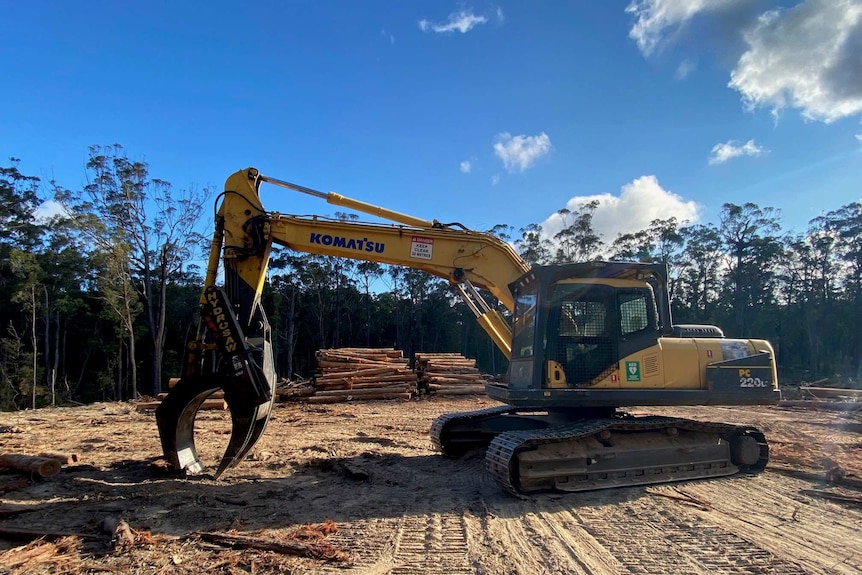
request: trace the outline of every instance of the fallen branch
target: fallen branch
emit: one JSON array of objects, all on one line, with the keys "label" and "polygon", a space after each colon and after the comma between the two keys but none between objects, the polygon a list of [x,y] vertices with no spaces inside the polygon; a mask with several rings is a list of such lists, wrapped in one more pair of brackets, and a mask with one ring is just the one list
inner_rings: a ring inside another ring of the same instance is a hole
[{"label": "fallen branch", "polygon": [[842,494],[839,494],[826,491],[806,489],[801,489],[800,493],[804,495],[845,503],[849,503],[857,505],[862,505],[862,497]]},{"label": "fallen branch", "polygon": [[244,549],[254,549],[336,562],[348,562],[347,554],[328,543],[279,542],[248,536],[227,534],[211,532],[192,532],[187,537],[196,537],[203,541],[233,548]]},{"label": "fallen branch", "polygon": [[711,510],[712,507],[710,502],[702,500],[683,492],[666,492],[647,488],[645,492],[651,495],[659,496],[680,501],[687,504],[696,506],[704,510]]},{"label": "fallen branch", "polygon": [[840,401],[818,400],[780,400],[776,406],[786,408],[800,408],[818,410],[832,411],[853,412],[862,410],[862,402],[858,401]]},{"label": "fallen branch", "polygon": [[774,463],[769,463],[768,471],[803,479],[819,482],[825,482],[833,484],[862,489],[862,480],[850,476],[838,477],[827,477],[825,473],[816,473]]},{"label": "fallen branch", "polygon": [[83,539],[97,541],[103,541],[107,538],[103,536],[84,533],[72,532],[67,532],[48,530],[5,527],[0,526],[0,536],[10,539],[23,540],[31,540],[41,538],[52,539],[66,537],[77,537]]}]

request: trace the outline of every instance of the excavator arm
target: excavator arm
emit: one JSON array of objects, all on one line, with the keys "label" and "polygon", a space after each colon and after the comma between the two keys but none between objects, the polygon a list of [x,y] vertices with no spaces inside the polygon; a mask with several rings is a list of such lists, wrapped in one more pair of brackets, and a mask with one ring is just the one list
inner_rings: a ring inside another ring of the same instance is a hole
[{"label": "excavator arm", "polygon": [[[512,331],[506,319],[484,299],[478,289],[486,289],[511,312],[515,302],[508,286],[531,269],[509,245],[491,234],[469,230],[459,225],[425,220],[332,193],[327,194],[262,175],[252,167],[229,176],[220,200],[201,301],[201,321],[196,339],[188,344],[182,376],[157,410],[156,415],[163,451],[169,463],[192,474],[203,470],[194,442],[194,418],[203,400],[217,390],[223,388],[232,419],[232,436],[214,477],[240,462],[263,433],[272,405],[276,383],[269,325],[260,303],[273,243],[300,252],[336,256],[409,267],[446,279],[473,312],[479,324],[508,358],[511,353]],[[260,184],[265,182],[318,197],[330,203],[390,220],[394,224],[370,224],[319,217],[283,215],[266,211],[259,197]],[[224,287],[216,286],[220,264],[224,267]]]}]

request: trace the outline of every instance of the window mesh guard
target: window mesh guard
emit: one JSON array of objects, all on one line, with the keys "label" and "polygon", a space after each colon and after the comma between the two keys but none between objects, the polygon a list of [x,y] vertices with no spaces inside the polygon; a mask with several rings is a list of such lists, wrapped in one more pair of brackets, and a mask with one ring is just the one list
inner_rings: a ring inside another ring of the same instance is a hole
[{"label": "window mesh guard", "polygon": [[612,337],[607,336],[612,331],[606,323],[607,313],[606,305],[600,301],[577,300],[563,302],[558,328],[557,349],[553,350],[557,362],[563,366],[568,384],[576,386],[590,386],[604,379],[616,370],[615,345]]}]

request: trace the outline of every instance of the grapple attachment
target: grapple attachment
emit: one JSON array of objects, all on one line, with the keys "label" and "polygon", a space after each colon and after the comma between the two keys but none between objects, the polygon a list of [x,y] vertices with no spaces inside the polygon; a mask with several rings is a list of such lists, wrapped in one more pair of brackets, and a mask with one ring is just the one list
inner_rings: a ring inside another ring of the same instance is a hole
[{"label": "grapple attachment", "polygon": [[[265,429],[273,404],[275,381],[268,324],[261,310],[255,322],[260,331],[253,338],[245,336],[222,290],[211,286],[205,292],[202,307],[202,337],[188,346],[185,373],[156,410],[156,419],[164,454],[169,464],[190,474],[198,473],[204,469],[198,456],[194,436],[194,423],[197,412],[205,399],[219,389],[224,390],[224,397],[231,414],[232,428],[229,443],[214,476],[218,478],[225,470],[238,464],[254,446]],[[215,344],[207,344],[203,339],[212,340]]]}]

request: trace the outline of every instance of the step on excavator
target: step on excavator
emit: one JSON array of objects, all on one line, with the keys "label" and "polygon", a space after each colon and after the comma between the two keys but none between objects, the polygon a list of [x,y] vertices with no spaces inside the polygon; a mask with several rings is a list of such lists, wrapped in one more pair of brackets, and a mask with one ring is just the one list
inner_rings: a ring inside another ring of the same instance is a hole
[{"label": "step on excavator", "polygon": [[[196,337],[186,347],[181,377],[155,412],[164,455],[171,465],[193,475],[204,469],[195,447],[194,420],[199,407],[210,394],[222,388],[232,418],[231,437],[214,477],[241,462],[263,433],[273,405],[276,380],[269,323],[260,300],[273,244],[294,250],[409,267],[446,279],[510,362],[505,382],[487,384],[486,395],[504,405],[472,412],[443,414],[432,422],[431,442],[445,454],[455,456],[474,449],[486,449],[486,468],[505,490],[513,493],[568,492],[759,472],[767,465],[769,447],[762,431],[747,425],[629,414],[622,408],[636,406],[761,405],[778,402],[778,382],[774,350],[766,340],[726,338],[717,326],[672,324],[666,265],[601,261],[531,267],[506,243],[489,233],[473,231],[460,224],[421,219],[331,192],[325,193],[260,174],[250,167],[230,175],[220,196],[200,307],[201,318]],[[280,186],[394,223],[377,224],[312,216],[284,215],[264,209],[259,193],[262,182]],[[504,313],[480,291],[491,294],[505,309]],[[216,285],[220,264],[223,268],[223,286]]]}]

